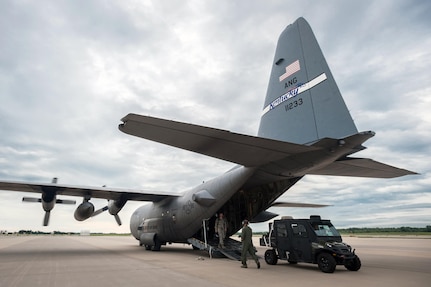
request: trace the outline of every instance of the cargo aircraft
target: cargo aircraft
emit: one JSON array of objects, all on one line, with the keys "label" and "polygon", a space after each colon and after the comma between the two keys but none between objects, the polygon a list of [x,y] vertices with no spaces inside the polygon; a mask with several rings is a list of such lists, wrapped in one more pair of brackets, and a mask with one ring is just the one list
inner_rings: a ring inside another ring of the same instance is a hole
[{"label": "cargo aircraft", "polygon": [[[130,220],[130,229],[133,236],[148,249],[158,250],[166,243],[190,243],[191,238],[203,239],[202,231],[205,220],[211,218],[218,212],[223,211],[229,223],[228,237],[241,229],[241,222],[246,218],[254,222],[263,222],[277,215],[266,210],[272,206],[308,206],[304,204],[275,202],[279,197],[306,175],[324,175],[381,178],[392,178],[416,173],[364,158],[350,156],[364,149],[363,143],[376,134],[371,131],[358,132],[310,26],[303,17],[287,26],[280,36],[276,49],[257,136],[245,135],[214,128],[135,114],[129,114],[122,118],[118,129],[127,134],[231,162],[237,165],[221,175],[181,193],[136,191],[103,187],[91,187],[59,184],[55,182],[44,184],[22,182],[0,181],[0,190],[40,193],[40,198],[23,198],[23,200],[40,202],[45,212],[44,225],[48,224],[50,212],[56,203],[74,203],[74,201],[57,199],[62,195],[82,197],[83,201],[77,208],[74,215],[77,220],[82,221],[107,210],[121,224],[118,213],[128,201],[150,201],[135,211]],[[108,205],[95,211],[94,205],[89,201],[93,198],[109,199]]]}]

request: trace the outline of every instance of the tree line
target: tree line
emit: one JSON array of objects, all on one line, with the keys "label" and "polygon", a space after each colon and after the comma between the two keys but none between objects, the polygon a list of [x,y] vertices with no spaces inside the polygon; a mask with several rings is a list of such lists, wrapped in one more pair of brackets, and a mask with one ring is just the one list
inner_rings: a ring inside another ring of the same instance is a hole
[{"label": "tree line", "polygon": [[426,227],[388,227],[382,228],[378,227],[374,228],[370,228],[366,227],[360,228],[355,227],[343,229],[338,229],[339,232],[344,233],[400,233],[421,232],[431,232],[431,225],[427,225]]},{"label": "tree line", "polygon": [[63,232],[59,231],[47,232],[40,231],[26,230],[20,230],[16,233],[20,234],[24,234],[41,235],[52,235],[50,234],[59,235],[68,235],[79,234],[81,233],[71,232]]},{"label": "tree line", "polygon": [[[336,229],[341,233],[355,234],[356,233],[418,233],[431,232],[431,225],[427,225],[426,227],[409,227],[405,226],[401,227],[376,227],[372,228],[366,227],[356,227],[341,229]],[[14,234],[21,234],[44,235],[48,235],[52,234],[57,235],[79,235],[81,232],[64,232],[58,231],[48,232],[28,230],[20,230]],[[5,231],[1,234],[12,234],[12,233]],[[257,231],[256,234],[260,234]],[[102,234],[104,233],[99,233]]]}]

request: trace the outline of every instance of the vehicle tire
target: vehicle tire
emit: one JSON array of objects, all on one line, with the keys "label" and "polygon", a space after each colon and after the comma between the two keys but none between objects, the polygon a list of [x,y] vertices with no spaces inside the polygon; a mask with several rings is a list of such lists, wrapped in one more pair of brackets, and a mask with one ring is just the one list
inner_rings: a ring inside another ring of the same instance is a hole
[{"label": "vehicle tire", "polygon": [[276,253],[274,249],[270,249],[266,251],[265,250],[264,259],[265,257],[265,262],[270,265],[274,265],[277,264],[278,258]]},{"label": "vehicle tire", "polygon": [[321,271],[325,273],[333,273],[335,270],[336,266],[336,262],[332,255],[331,255],[327,253],[320,253],[317,258],[317,260],[318,266]]},{"label": "vehicle tire", "polygon": [[355,256],[353,259],[348,261],[344,263],[345,268],[351,271],[358,271],[361,267],[361,262],[358,256]]}]

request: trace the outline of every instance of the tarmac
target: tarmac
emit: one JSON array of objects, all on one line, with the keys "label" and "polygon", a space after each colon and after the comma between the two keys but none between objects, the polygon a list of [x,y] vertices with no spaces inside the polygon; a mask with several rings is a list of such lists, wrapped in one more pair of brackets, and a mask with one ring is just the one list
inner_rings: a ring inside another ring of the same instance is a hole
[{"label": "tarmac", "polygon": [[[372,238],[344,237],[344,241],[353,246],[362,262],[362,267],[358,272],[349,271],[342,266],[338,266],[333,274],[322,273],[316,265],[302,263],[291,265],[285,261],[279,261],[277,265],[268,265],[261,259],[261,269],[257,269],[253,261],[249,260],[247,269],[240,268],[240,262],[224,258],[210,258],[206,252],[193,250],[191,246],[183,244],[175,244],[163,246],[160,252],[146,251],[134,238],[127,236],[0,236],[0,287],[29,286],[172,286],[178,287],[183,286],[272,286],[350,286],[430,286],[431,278],[431,238]],[[259,257],[263,257],[266,248],[258,246],[258,238],[254,238]]]}]

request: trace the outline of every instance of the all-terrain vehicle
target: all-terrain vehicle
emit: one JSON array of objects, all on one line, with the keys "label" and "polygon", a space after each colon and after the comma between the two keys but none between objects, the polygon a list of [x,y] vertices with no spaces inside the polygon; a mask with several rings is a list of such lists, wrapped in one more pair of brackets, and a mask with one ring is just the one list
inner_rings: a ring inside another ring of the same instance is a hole
[{"label": "all-terrain vehicle", "polygon": [[265,252],[265,260],[267,264],[275,265],[278,259],[286,260],[291,264],[295,264],[299,262],[318,264],[319,269],[323,272],[328,273],[332,273],[336,270],[336,265],[344,265],[348,270],[353,271],[359,270],[361,266],[361,262],[354,249],[350,246],[342,242],[341,236],[329,220],[322,220],[320,216],[313,215],[308,219],[294,219],[290,217],[277,220],[269,224],[269,233],[263,235],[259,242],[261,246],[272,247]]}]

